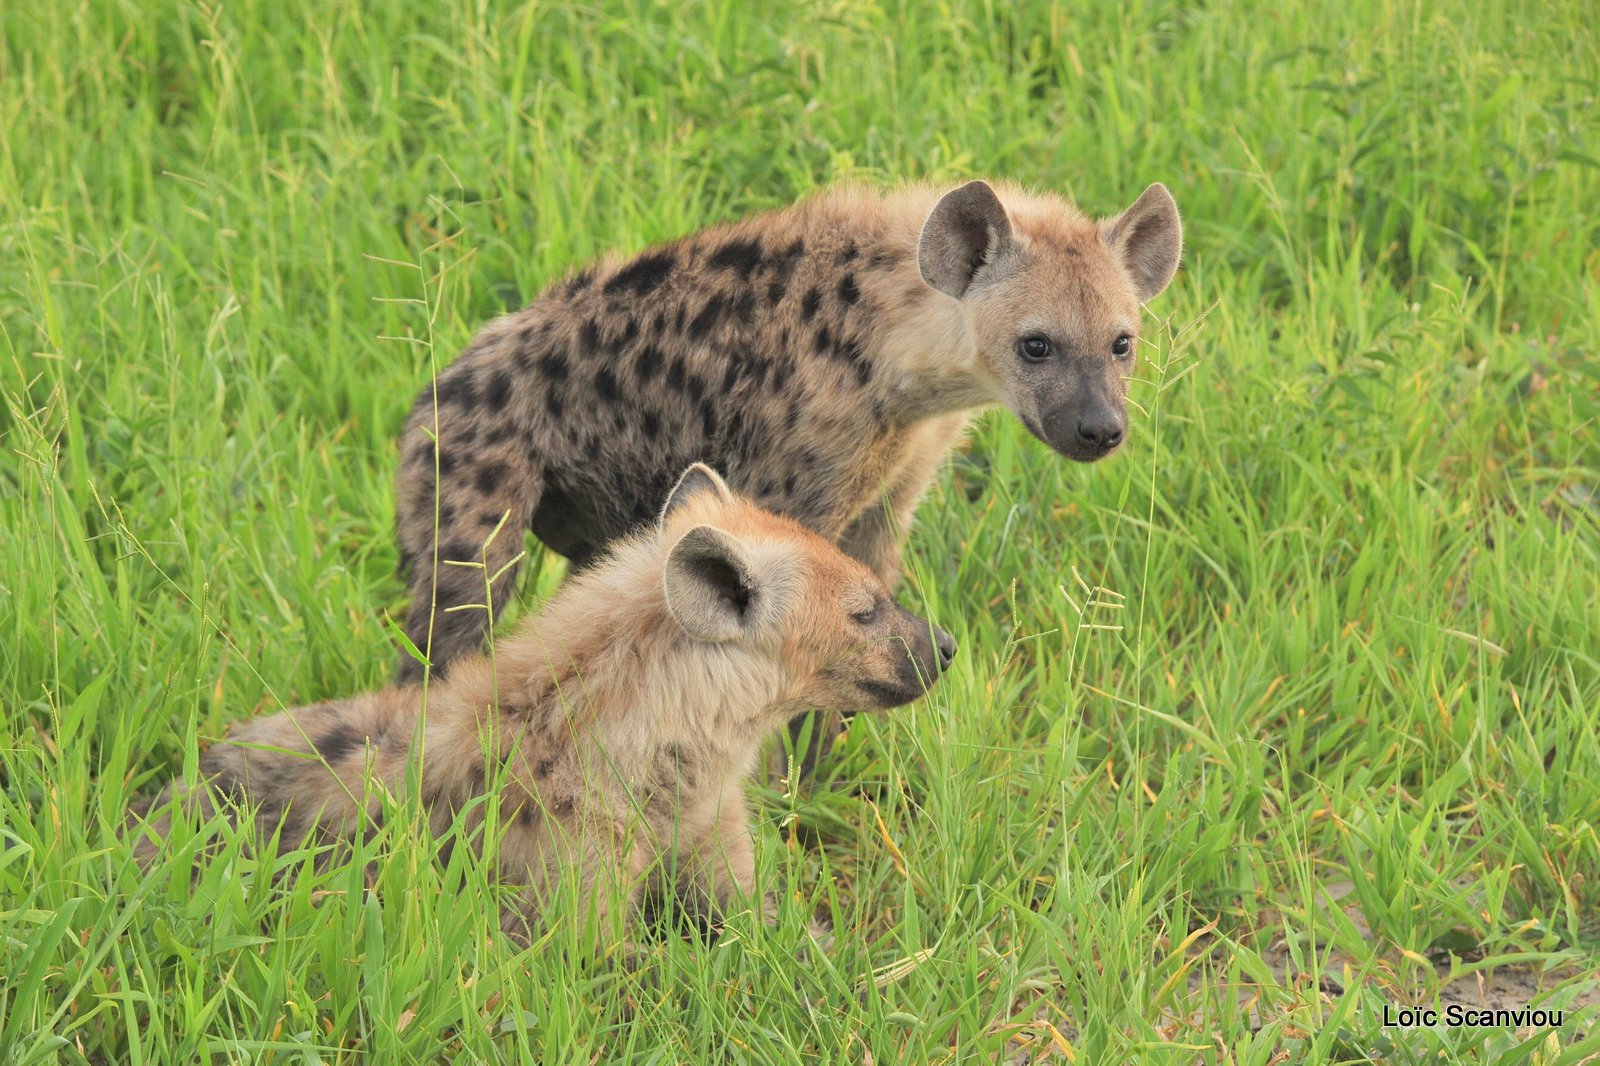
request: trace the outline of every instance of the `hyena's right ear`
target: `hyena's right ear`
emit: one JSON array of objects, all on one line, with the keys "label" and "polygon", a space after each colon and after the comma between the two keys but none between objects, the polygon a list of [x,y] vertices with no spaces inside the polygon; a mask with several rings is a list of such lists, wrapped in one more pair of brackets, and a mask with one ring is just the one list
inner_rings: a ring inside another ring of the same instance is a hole
[{"label": "hyena's right ear", "polygon": [[732,492],[719,474],[705,463],[695,462],[686,469],[668,495],[658,520],[663,522],[672,514],[684,506],[692,499],[705,492],[713,492],[721,503],[732,503],[734,499]]},{"label": "hyena's right ear", "polygon": [[933,208],[922,229],[918,246],[919,265],[924,280],[932,287],[959,299],[965,294],[978,270],[993,260],[1012,240],[1012,232],[1008,215],[991,186],[984,181],[972,181],[944,195]]},{"label": "hyena's right ear", "polygon": [[750,561],[741,543],[729,534],[712,526],[698,525],[685,534],[669,552],[663,577],[667,610],[683,629],[696,639],[713,642],[732,640],[746,632],[761,604]]}]

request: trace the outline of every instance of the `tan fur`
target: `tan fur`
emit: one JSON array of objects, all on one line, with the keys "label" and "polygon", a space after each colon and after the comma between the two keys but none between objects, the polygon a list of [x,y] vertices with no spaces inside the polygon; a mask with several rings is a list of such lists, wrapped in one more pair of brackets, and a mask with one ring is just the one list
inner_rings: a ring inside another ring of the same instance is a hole
[{"label": "tan fur", "polygon": [[[1123,436],[1126,383],[1134,361],[1110,354],[1119,337],[1138,337],[1139,304],[1164,288],[1176,264],[1182,234],[1170,195],[1156,185],[1118,218],[1096,223],[1057,196],[973,182],[952,191],[922,185],[884,194],[860,188],[835,189],[789,208],[697,233],[629,258],[612,255],[483,329],[463,356],[422,393],[406,425],[398,492],[398,534],[412,586],[407,632],[440,673],[481,644],[490,612],[461,605],[505,602],[513,587],[524,527],[582,568],[612,541],[646,524],[679,470],[696,459],[720,469],[734,488],[848,550],[891,586],[898,576],[901,545],[918,502],[974,411],[999,402],[1062,453],[1086,461],[1114,451]],[[1055,354],[1037,366],[1019,361],[1018,340],[1033,331],[1052,338]],[[401,678],[420,679],[421,666],[407,657]],[[504,517],[510,527],[485,545],[485,537]],[[478,569],[443,564],[479,561]]]},{"label": "tan fur", "polygon": [[[215,811],[219,792],[253,805],[263,842],[281,825],[284,846],[309,838],[348,839],[381,809],[380,790],[403,795],[413,761],[420,762],[421,796],[440,835],[475,798],[492,796],[506,830],[497,855],[503,877],[527,888],[503,916],[506,931],[524,937],[539,917],[552,878],[571,870],[602,904],[601,882],[617,881],[636,896],[650,871],[670,871],[692,911],[713,916],[752,888],[753,860],[743,790],[761,740],[801,708],[888,707],[924,693],[954,652],[948,637],[898,607],[875,574],[805,528],[735,497],[717,475],[698,465],[685,474],[658,524],[618,544],[612,556],[568,582],[541,612],[487,655],[469,656],[426,695],[415,685],[297,709],[242,724],[201,757],[204,786],[176,790],[203,815]],[[716,640],[694,639],[679,621],[685,606],[671,604],[674,588],[694,593],[701,612],[723,612],[728,624]],[[714,545],[702,568],[674,572],[672,563],[696,537]],[[147,860],[169,825],[162,801],[140,852]]]}]

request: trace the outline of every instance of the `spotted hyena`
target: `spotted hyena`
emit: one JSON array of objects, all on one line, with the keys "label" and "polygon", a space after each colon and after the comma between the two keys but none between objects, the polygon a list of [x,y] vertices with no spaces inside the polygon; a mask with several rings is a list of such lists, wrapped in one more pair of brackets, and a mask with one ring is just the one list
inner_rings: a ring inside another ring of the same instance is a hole
[{"label": "spotted hyena", "polygon": [[[890,708],[919,698],[955,655],[951,636],[900,608],[876,574],[803,526],[735,496],[715,471],[695,464],[674,487],[658,520],[613,545],[613,552],[570,580],[545,607],[493,650],[464,657],[430,690],[407,686],[292,710],[242,724],[200,758],[205,785],[182,792],[200,814],[213,812],[219,793],[254,807],[261,842],[281,828],[280,847],[296,847],[313,834],[336,843],[380,815],[379,789],[403,795],[420,760],[420,793],[435,832],[443,836],[459,816],[480,823],[486,796],[500,807],[499,867],[506,881],[528,886],[502,913],[506,931],[523,938],[537,920],[551,879],[573,869],[600,908],[610,896],[599,884],[619,881],[635,899],[666,870],[689,911],[710,919],[753,887],[752,851],[743,788],[763,739],[803,708]],[[159,801],[153,831],[140,846],[147,859],[168,826]]]},{"label": "spotted hyena", "polygon": [[[439,675],[482,643],[490,612],[468,604],[504,605],[514,582],[525,528],[581,569],[611,542],[650,521],[654,505],[689,461],[702,460],[722,471],[737,490],[838,545],[893,587],[903,538],[919,500],[969,419],[986,405],[1004,404],[1036,435],[1060,453],[1086,463],[1110,454],[1125,439],[1125,392],[1140,329],[1140,305],[1166,288],[1179,262],[1182,226],[1167,188],[1152,184],[1124,213],[1092,221],[1060,198],[974,181],[949,191],[919,186],[883,195],[853,187],[826,193],[790,208],[697,233],[626,259],[610,258],[551,288],[526,308],[485,326],[463,355],[422,392],[406,424],[398,486],[398,537],[411,588],[406,630]],[[425,667],[406,654],[399,677],[418,681]]]}]

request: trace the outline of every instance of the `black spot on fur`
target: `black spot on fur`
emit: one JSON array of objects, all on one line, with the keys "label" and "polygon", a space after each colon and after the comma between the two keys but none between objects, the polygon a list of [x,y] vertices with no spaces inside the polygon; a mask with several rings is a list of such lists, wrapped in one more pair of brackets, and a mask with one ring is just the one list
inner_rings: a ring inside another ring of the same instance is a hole
[{"label": "black spot on fur", "polygon": [[502,462],[490,462],[479,467],[474,479],[474,484],[480,494],[491,495],[497,490],[508,472],[506,464]]},{"label": "black spot on fur", "polygon": [[686,373],[684,362],[681,357],[675,357],[667,371],[666,382],[669,388],[679,392],[683,390]]},{"label": "black spot on fur", "polygon": [[840,346],[839,351],[841,356],[851,362],[855,369],[859,384],[865,386],[872,380],[874,368],[858,341],[852,338],[848,338]]},{"label": "black spot on fur", "polygon": [[625,322],[623,334],[617,347],[624,348],[631,344],[638,336],[639,329],[637,321],[630,317]]},{"label": "black spot on fur", "polygon": [[776,306],[781,303],[786,291],[787,286],[785,281],[774,280],[769,283],[767,290],[767,295],[768,301],[771,305]]},{"label": "black spot on fur", "polygon": [[653,317],[651,331],[653,335],[659,336],[664,332],[666,320],[664,311],[657,311]]},{"label": "black spot on fur", "polygon": [[585,446],[585,454],[588,460],[595,461],[599,459],[602,451],[602,443],[600,438],[597,436],[589,439]]},{"label": "black spot on fur", "polygon": [[639,351],[634,364],[635,373],[641,383],[647,383],[662,372],[662,358],[660,352],[654,345],[647,344]]},{"label": "black spot on fur", "polygon": [[545,408],[552,418],[558,420],[562,418],[564,413],[564,399],[558,392],[552,390],[545,394]]},{"label": "black spot on fur", "polygon": [[641,429],[647,439],[654,442],[658,437],[660,432],[660,421],[658,416],[653,412],[646,411],[641,418]]},{"label": "black spot on fur", "polygon": [[499,524],[502,515],[500,513],[492,512],[483,512],[478,515],[477,523],[480,528],[487,529],[491,529]]},{"label": "black spot on fur", "polygon": [[570,279],[565,286],[565,290],[568,295],[574,295],[587,287],[593,279],[593,269],[584,269]]},{"label": "black spot on fur", "polygon": [[695,341],[703,340],[709,333],[724,310],[725,300],[721,294],[714,294],[702,309],[688,325],[688,337]]},{"label": "black spot on fur", "polygon": [[539,761],[535,768],[535,777],[540,780],[546,779],[554,771],[557,759],[553,756],[547,756]]},{"label": "black spot on fur", "polygon": [[552,351],[540,358],[538,365],[541,372],[553,382],[562,383],[568,379],[570,370],[567,358],[562,352]]},{"label": "black spot on fur", "polygon": [[440,499],[438,503],[438,521],[441,528],[446,528],[453,524],[456,516],[456,507],[447,500]]},{"label": "black spot on fur", "polygon": [[582,323],[580,333],[580,344],[586,352],[599,352],[603,346],[601,333],[598,322],[592,318],[588,318]]},{"label": "black spot on fur", "polygon": [[438,474],[442,477],[451,474],[457,465],[457,459],[455,451],[439,450],[437,457]]},{"label": "black spot on fur", "polygon": [[806,293],[802,303],[802,321],[809,322],[815,316],[821,305],[821,295],[816,287],[812,287]]},{"label": "black spot on fur", "polygon": [[721,389],[723,394],[731,393],[737,384],[741,373],[741,364],[736,361],[730,361],[723,378]]},{"label": "black spot on fur", "polygon": [[858,301],[860,294],[854,274],[848,274],[841,280],[838,290],[839,299],[846,305],[853,305]]},{"label": "black spot on fur", "polygon": [[718,430],[718,420],[716,407],[708,400],[700,404],[701,427],[705,438],[710,440],[715,438]]},{"label": "black spot on fur", "polygon": [[510,398],[512,387],[512,377],[506,370],[499,370],[490,376],[487,388],[484,393],[484,401],[493,410],[497,412],[502,411]]},{"label": "black spot on fur", "polygon": [[761,265],[762,247],[759,239],[749,238],[741,238],[729,241],[711,255],[708,261],[710,266],[716,269],[724,269],[747,273],[754,271]]},{"label": "black spot on fur", "polygon": [[755,297],[753,293],[746,291],[738,296],[733,305],[732,311],[736,319],[740,324],[747,325],[752,321],[755,304]]},{"label": "black spot on fur", "polygon": [[435,381],[435,402],[441,407],[452,405],[467,407],[475,406],[478,399],[477,389],[470,373],[465,370],[459,370],[453,373],[447,372]]},{"label": "black spot on fur", "polygon": [[364,741],[364,737],[347,723],[338,723],[321,736],[313,739],[313,745],[317,753],[330,765],[336,762],[352,751]]},{"label": "black spot on fur", "polygon": [[618,389],[615,377],[609,367],[601,367],[596,373],[594,381],[595,389],[602,400],[606,402],[614,402],[618,396]]},{"label": "black spot on fur", "polygon": [[643,254],[625,266],[605,283],[603,290],[606,294],[611,295],[627,290],[639,295],[649,294],[666,281],[676,264],[671,251],[660,250]]},{"label": "black spot on fur", "polygon": [[[465,561],[478,561],[481,554],[479,547],[463,541],[451,541],[442,548],[440,558],[444,560]],[[440,613],[438,622],[450,616]],[[461,613],[457,613],[457,617],[462,617]]]},{"label": "black spot on fur", "polygon": [[814,339],[814,349],[817,354],[829,354],[832,349],[832,337],[826,325],[819,327]]},{"label": "black spot on fur", "polygon": [[575,799],[570,796],[562,796],[555,799],[551,805],[551,809],[558,817],[569,817],[575,812]]},{"label": "black spot on fur", "polygon": [[485,435],[485,443],[490,446],[500,445],[511,438],[516,432],[515,426],[508,420],[503,420]]},{"label": "black spot on fur", "polygon": [[795,493],[797,485],[797,475],[793,473],[789,473],[785,478],[783,487],[785,496],[791,496]]},{"label": "black spot on fur", "polygon": [[543,817],[537,803],[530,800],[521,805],[517,812],[516,820],[524,829],[532,829]]},{"label": "black spot on fur", "polygon": [[850,262],[856,259],[859,253],[858,247],[855,241],[851,239],[838,254],[838,263],[842,264]]},{"label": "black spot on fur", "polygon": [[790,369],[785,363],[771,363],[770,386],[773,393],[781,393],[786,382]]},{"label": "black spot on fur", "polygon": [[468,796],[473,797],[484,794],[486,784],[484,766],[474,763],[467,769],[467,778]]},{"label": "black spot on fur", "polygon": [[534,353],[531,347],[529,338],[533,332],[531,328],[523,330],[522,344],[514,349],[512,356],[514,362],[519,371],[526,374],[532,372],[534,364]]},{"label": "black spot on fur", "polygon": [[687,393],[690,399],[691,403],[698,404],[706,394],[706,381],[697,374],[688,374],[685,385]]}]

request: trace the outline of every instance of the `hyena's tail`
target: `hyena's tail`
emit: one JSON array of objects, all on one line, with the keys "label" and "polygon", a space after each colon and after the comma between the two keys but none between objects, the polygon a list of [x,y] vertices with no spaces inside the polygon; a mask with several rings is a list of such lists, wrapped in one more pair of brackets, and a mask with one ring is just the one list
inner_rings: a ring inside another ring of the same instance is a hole
[{"label": "hyena's tail", "polygon": [[147,866],[170,831],[173,796],[197,819],[209,819],[222,810],[252,810],[260,843],[277,837],[280,849],[300,846],[313,831],[327,839],[349,839],[360,822],[359,810],[374,816],[382,803],[375,787],[396,787],[403,780],[406,757],[411,746],[420,696],[415,690],[391,689],[376,693],[288,710],[279,714],[240,723],[200,757],[200,782],[190,786],[174,781],[151,803],[131,812],[130,821],[141,820],[135,854]]},{"label": "hyena's tail", "polygon": [[[421,393],[405,425],[397,490],[397,531],[403,572],[408,574],[409,604],[405,627],[408,638],[428,657],[437,680],[454,661],[482,647],[491,619],[498,616],[514,591],[526,532],[544,487],[542,471],[511,417],[516,397],[508,395],[527,384],[492,362],[502,354],[494,341],[481,341]],[[398,672],[400,683],[421,682],[425,665],[403,651]]]}]

